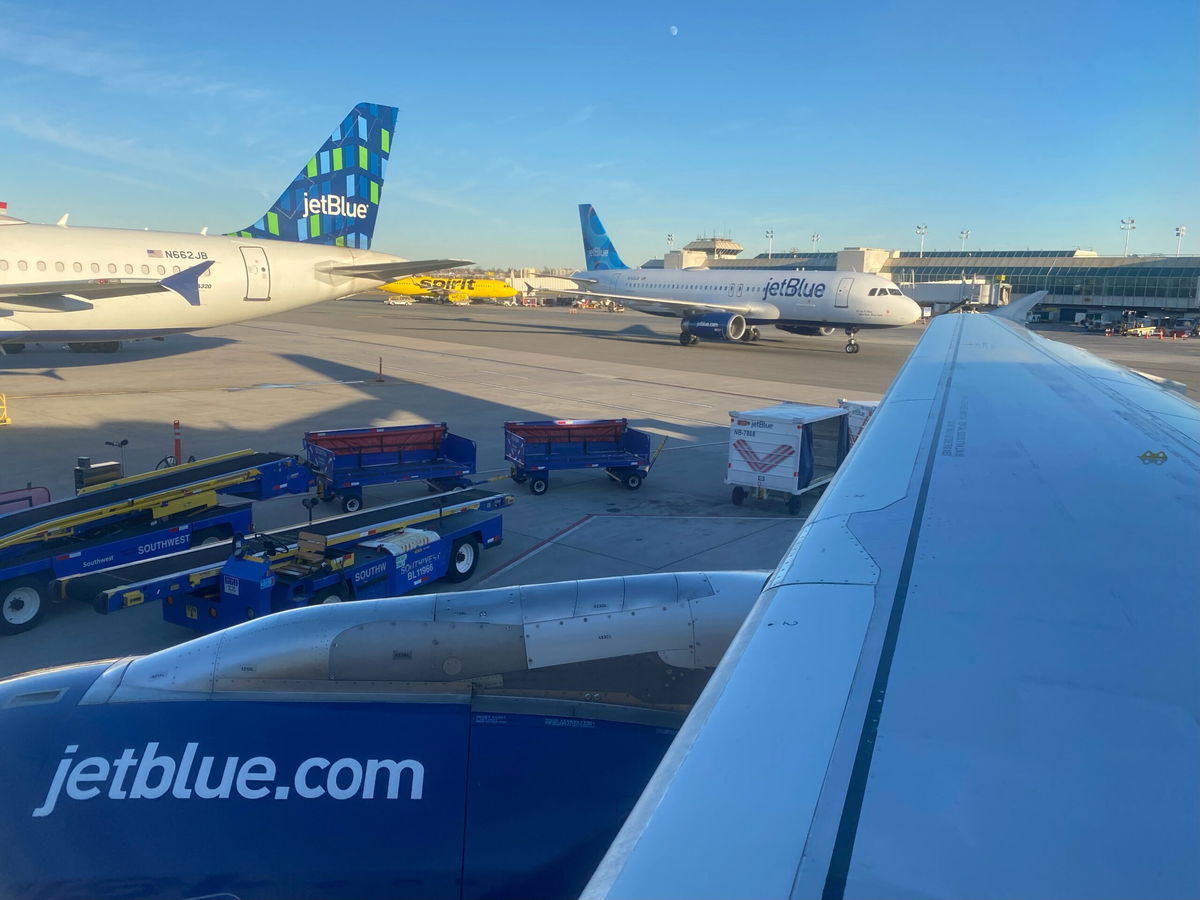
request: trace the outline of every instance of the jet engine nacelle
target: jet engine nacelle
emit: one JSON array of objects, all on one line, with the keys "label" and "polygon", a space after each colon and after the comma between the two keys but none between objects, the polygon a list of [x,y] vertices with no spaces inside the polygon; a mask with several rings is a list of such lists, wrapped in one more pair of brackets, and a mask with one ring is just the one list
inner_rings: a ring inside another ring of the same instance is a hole
[{"label": "jet engine nacelle", "polygon": [[686,333],[705,340],[739,341],[748,327],[743,315],[732,313],[710,313],[704,315],[685,318],[682,322],[682,330]]},{"label": "jet engine nacelle", "polygon": [[780,330],[793,334],[812,336],[828,336],[833,334],[837,329],[831,326],[804,326],[777,324],[775,327]]}]

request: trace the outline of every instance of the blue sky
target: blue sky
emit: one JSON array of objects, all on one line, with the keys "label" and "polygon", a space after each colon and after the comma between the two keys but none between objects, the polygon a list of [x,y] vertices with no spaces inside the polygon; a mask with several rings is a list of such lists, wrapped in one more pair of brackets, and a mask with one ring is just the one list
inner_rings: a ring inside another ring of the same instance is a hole
[{"label": "blue sky", "polygon": [[826,250],[852,245],[915,249],[914,225],[928,224],[927,249],[957,249],[961,228],[971,229],[971,249],[1085,248],[1121,253],[1120,218],[1136,218],[1130,252],[1175,252],[1174,227],[1189,225],[1184,252],[1200,247],[1200,78],[1196,52],[1197,5],[1194,1],[1020,0],[1004,3],[680,3],[314,3],[0,2],[0,198],[20,218],[49,222],[70,211],[72,223],[172,230],[235,230],[258,218],[344,114],[360,99],[393,104],[402,110],[373,247],[411,257],[464,256],[488,265],[577,266],[582,260],[575,204],[594,202],[624,259],[633,265],[703,233],[729,234],[753,253],[766,250],[765,230],[775,231],[774,249],[808,248],[814,230]]}]

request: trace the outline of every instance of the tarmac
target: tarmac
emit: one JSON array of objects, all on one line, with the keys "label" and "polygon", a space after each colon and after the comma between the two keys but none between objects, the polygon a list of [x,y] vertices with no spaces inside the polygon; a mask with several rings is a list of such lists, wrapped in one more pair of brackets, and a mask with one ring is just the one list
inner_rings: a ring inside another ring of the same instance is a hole
[{"label": "tarmac", "polygon": [[[0,429],[0,490],[44,484],[56,499],[71,495],[76,457],[120,458],[114,445],[123,440],[127,473],[145,471],[173,452],[172,420],[181,420],[184,455],[200,458],[245,448],[299,453],[304,431],[440,421],[478,444],[479,476],[517,499],[504,515],[504,543],[484,553],[477,574],[463,585],[435,584],[431,592],[660,571],[773,569],[817,499],[808,493],[799,516],[789,516],[780,500],[733,506],[725,479],[729,412],[791,401],[832,405],[840,398],[878,400],[924,330],[922,325],[859,334],[860,354],[844,354],[844,336],[802,337],[766,329],[759,343],[679,346],[677,321],[633,313],[494,306],[386,306],[374,299],[354,299],[191,335],[128,344],[117,354],[75,354],[56,346],[31,346],[22,354],[0,358],[0,393],[6,394],[13,424]],[[617,417],[653,434],[664,447],[642,489],[632,492],[597,471],[555,472],[547,495],[536,497],[507,478],[501,427],[508,420]],[[38,629],[0,639],[0,675],[84,660],[142,654],[190,639],[194,633],[163,622],[155,604],[100,617],[85,605],[56,604]],[[1147,341],[1081,333],[1063,327],[1048,334],[1150,374],[1200,386],[1200,341]],[[254,524],[263,530],[306,520],[299,497],[259,503]],[[367,505],[426,495],[419,484],[367,489]]]}]

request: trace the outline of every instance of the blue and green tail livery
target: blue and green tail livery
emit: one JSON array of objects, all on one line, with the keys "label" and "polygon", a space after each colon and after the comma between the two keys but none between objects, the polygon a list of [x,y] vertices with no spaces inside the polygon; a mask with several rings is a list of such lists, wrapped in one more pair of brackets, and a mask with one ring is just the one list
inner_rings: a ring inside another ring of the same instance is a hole
[{"label": "blue and green tail livery", "polygon": [[586,268],[590,270],[623,269],[628,268],[620,258],[592,205],[588,204],[579,204],[579,211],[585,252]]},{"label": "blue and green tail livery", "polygon": [[368,249],[375,225],[386,166],[395,132],[398,109],[378,104],[359,103],[307,163],[291,184],[261,219],[232,236],[279,239]]}]

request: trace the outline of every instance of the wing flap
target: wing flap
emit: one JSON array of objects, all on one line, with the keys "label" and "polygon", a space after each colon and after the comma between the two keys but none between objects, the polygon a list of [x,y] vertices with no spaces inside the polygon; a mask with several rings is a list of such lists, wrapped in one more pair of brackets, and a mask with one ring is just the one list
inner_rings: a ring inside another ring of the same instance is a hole
[{"label": "wing flap", "polygon": [[1110,363],[1042,338],[993,315],[955,315],[936,318],[894,382],[877,413],[784,559],[586,892],[585,897],[1183,896],[1200,889],[1200,775],[1194,762],[1200,755],[1200,618],[1191,566],[1125,559],[1123,548],[1200,543],[1200,408]]}]

